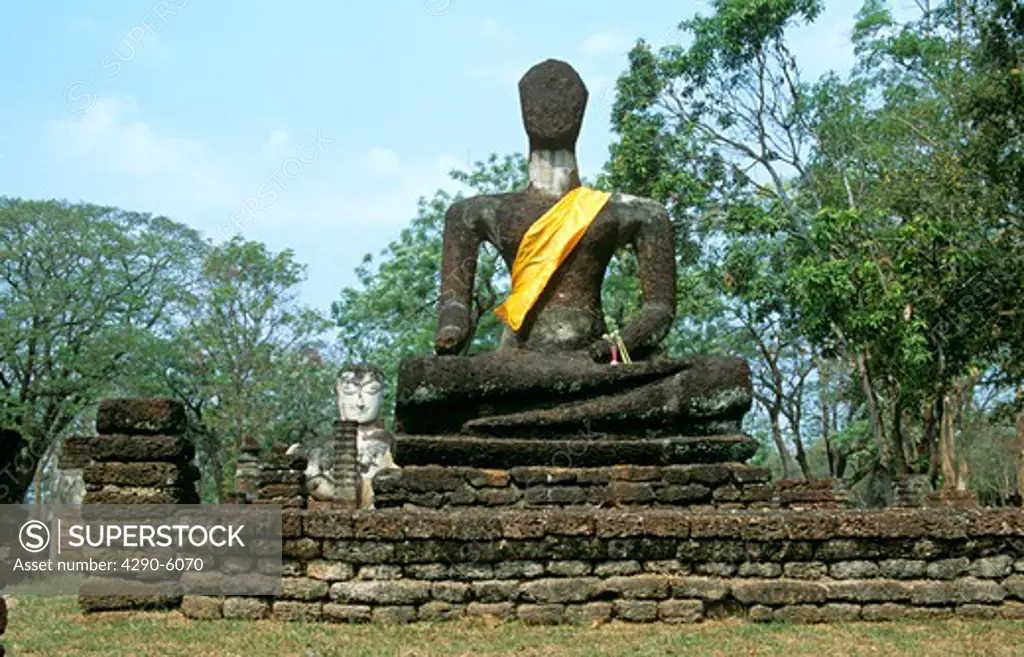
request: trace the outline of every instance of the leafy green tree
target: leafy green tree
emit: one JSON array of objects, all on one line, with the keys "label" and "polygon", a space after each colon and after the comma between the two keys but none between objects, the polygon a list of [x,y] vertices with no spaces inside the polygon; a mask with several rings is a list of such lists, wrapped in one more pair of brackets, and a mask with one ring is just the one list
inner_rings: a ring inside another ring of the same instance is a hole
[{"label": "leafy green tree", "polygon": [[[234,467],[241,444],[252,440],[267,449],[272,443],[312,442],[329,434],[330,423],[334,416],[333,381],[340,363],[330,354],[323,336],[330,324],[319,313],[298,303],[297,292],[306,268],[295,261],[290,249],[274,254],[265,245],[237,237],[209,250],[202,264],[200,276],[190,289],[180,323],[164,336],[154,336],[138,356],[136,374],[124,383],[136,394],[171,394],[185,403],[191,418],[191,431],[206,478],[203,497],[223,502],[232,490]],[[153,373],[148,385],[138,376],[147,371]]]},{"label": "leafy green tree", "polygon": [[93,205],[0,198],[0,430],[0,502],[21,502],[41,459],[50,453],[69,432],[86,430],[90,411],[98,398],[111,391],[136,346],[187,302],[184,292],[192,280],[205,247],[198,233],[169,219]]}]

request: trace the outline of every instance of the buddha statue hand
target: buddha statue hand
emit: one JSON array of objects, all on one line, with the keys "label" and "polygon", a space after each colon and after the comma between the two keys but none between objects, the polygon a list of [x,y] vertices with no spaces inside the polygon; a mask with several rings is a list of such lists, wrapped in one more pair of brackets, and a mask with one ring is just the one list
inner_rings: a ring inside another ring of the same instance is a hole
[{"label": "buddha statue hand", "polygon": [[442,355],[458,354],[462,351],[470,337],[468,309],[461,303],[453,301],[447,301],[443,306],[439,315],[438,328],[435,335],[435,349],[437,354]]}]

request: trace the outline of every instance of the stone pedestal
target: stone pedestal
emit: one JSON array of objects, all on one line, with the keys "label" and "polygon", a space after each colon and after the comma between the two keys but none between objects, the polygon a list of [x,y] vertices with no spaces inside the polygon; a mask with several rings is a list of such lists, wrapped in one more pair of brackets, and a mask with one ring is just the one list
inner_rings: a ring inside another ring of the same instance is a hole
[{"label": "stone pedestal", "polygon": [[305,485],[305,472],[308,462],[306,456],[295,454],[273,453],[261,458],[258,465],[258,473],[255,478],[251,499],[251,504],[273,504],[288,508],[305,508],[307,499],[307,493]]},{"label": "stone pedestal", "polygon": [[506,469],[484,469],[464,467],[414,466],[379,473],[373,481],[377,508],[401,508],[411,510],[474,506],[543,508],[584,506],[589,507],[688,507],[694,510],[768,508],[776,504],[776,489],[770,483],[770,470],[736,463],[654,466],[614,466],[563,468],[531,466]]},{"label": "stone pedestal", "polygon": [[358,508],[359,473],[357,440],[358,436],[358,422],[346,420],[337,420],[334,424],[334,446],[332,476],[335,487],[335,496],[333,501],[336,507],[353,509]]},{"label": "stone pedestal", "polygon": [[[100,402],[96,421],[98,436],[75,439],[71,452],[88,456],[88,463],[82,471],[86,489],[83,504],[125,505],[170,504],[196,504],[200,502],[196,487],[200,472],[192,463],[194,448],[184,437],[186,418],[184,407],[176,400],[107,398]],[[83,582],[78,604],[85,612],[115,610],[177,608],[181,601],[180,589],[163,583],[137,582],[132,595],[111,595],[97,591],[110,590],[101,576],[92,575]]]}]

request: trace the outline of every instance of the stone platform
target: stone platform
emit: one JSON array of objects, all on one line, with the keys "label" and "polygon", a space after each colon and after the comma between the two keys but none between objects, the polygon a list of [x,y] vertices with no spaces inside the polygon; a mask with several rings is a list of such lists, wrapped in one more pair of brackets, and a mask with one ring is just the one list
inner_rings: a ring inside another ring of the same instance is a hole
[{"label": "stone platform", "polygon": [[842,508],[847,500],[835,480],[786,480],[772,485],[770,471],[764,468],[737,463],[656,466],[622,466],[575,468],[526,466],[507,469],[488,469],[440,466],[413,466],[380,472],[373,481],[376,508],[401,508],[408,511],[472,506],[497,507],[687,507],[693,510],[722,510],[788,508]]},{"label": "stone platform", "polygon": [[608,621],[690,623],[731,617],[753,621],[829,622],[977,618],[1024,619],[1024,513],[1019,509],[931,509],[864,511],[847,510],[692,512],[679,509],[473,509],[409,513],[398,509],[361,512],[285,510],[284,575],[282,591],[276,598],[185,596],[180,609],[188,618],[402,623],[488,616],[534,624],[590,623]]},{"label": "stone platform", "polygon": [[659,438],[604,438],[584,439],[481,437],[465,435],[439,436],[396,434],[394,448],[394,459],[399,466],[432,464],[486,468],[503,468],[544,464],[565,467],[608,466],[623,463],[651,465],[694,463],[744,462],[754,455],[759,444],[750,437],[740,434]]}]

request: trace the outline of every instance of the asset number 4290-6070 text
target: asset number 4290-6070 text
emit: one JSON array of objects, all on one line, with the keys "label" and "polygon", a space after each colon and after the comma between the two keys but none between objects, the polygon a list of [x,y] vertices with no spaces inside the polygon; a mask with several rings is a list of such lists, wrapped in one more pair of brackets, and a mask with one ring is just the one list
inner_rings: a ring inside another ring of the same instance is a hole
[{"label": "asset number 4290-6070 text", "polygon": [[155,571],[159,570],[176,571],[201,571],[203,568],[203,560],[199,558],[176,558],[163,561],[155,558],[131,558],[125,560],[121,565],[121,570],[134,571]]}]

